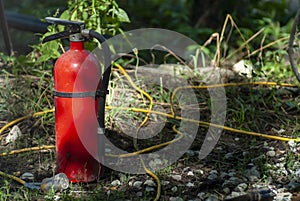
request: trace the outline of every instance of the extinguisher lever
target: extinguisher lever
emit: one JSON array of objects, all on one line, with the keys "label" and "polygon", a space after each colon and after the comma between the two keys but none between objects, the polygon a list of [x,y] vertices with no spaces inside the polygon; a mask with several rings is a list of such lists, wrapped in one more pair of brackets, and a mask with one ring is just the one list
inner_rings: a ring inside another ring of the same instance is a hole
[{"label": "extinguisher lever", "polygon": [[73,26],[77,27],[76,26],[80,28],[83,28],[81,27],[85,25],[84,24],[83,22],[75,21],[66,20],[58,18],[50,17],[46,17],[45,20],[50,23],[55,24],[57,24],[67,26]]},{"label": "extinguisher lever", "polygon": [[62,38],[65,38],[73,34],[80,33],[84,28],[85,27],[83,22],[66,20],[58,18],[50,17],[46,17],[45,20],[50,23],[54,24],[61,25],[65,26],[65,31],[61,32],[48,36],[43,39],[42,43]]},{"label": "extinguisher lever", "polygon": [[45,37],[42,41],[42,43],[43,43],[54,40],[68,37],[70,35],[69,31],[64,31],[62,32],[61,32],[51,35]]},{"label": "extinguisher lever", "polygon": [[65,30],[67,30],[70,34],[79,33],[85,28],[85,27],[83,22],[75,21],[66,20],[58,18],[50,17],[46,17],[45,20],[50,23],[54,24],[61,25],[65,26]]}]

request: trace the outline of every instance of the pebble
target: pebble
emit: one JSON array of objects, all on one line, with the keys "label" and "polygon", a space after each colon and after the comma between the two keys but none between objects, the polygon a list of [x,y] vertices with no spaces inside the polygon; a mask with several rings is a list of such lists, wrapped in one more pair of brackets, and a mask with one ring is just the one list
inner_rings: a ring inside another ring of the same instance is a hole
[{"label": "pebble", "polygon": [[194,173],[191,171],[190,171],[186,174],[189,176],[194,176]]},{"label": "pebble", "polygon": [[266,155],[270,157],[274,157],[276,154],[277,153],[273,150],[271,150],[267,152]]},{"label": "pebble", "polygon": [[250,180],[248,181],[254,182],[258,181],[260,177],[260,175],[259,171],[258,171],[256,166],[253,166],[252,168],[245,171],[245,176]]},{"label": "pebble", "polygon": [[222,187],[232,187],[236,186],[242,182],[242,180],[240,178],[236,177],[230,177],[227,181],[226,179],[222,185]]},{"label": "pebble", "polygon": [[231,198],[235,198],[246,194],[245,192],[236,192],[235,191],[231,192],[231,193],[227,198],[226,196],[227,199]]},{"label": "pebble", "polygon": [[202,175],[204,174],[204,171],[200,169],[199,169],[195,171],[197,172],[195,173]]},{"label": "pebble", "polygon": [[287,185],[290,190],[294,190],[300,188],[300,181],[297,180],[299,179],[292,179],[289,183],[288,185]]},{"label": "pebble", "polygon": [[229,175],[229,174],[225,172],[221,172],[220,175],[221,178],[224,179],[228,177]]},{"label": "pebble", "polygon": [[223,187],[223,191],[225,194],[229,194],[231,192],[230,188],[226,187],[224,189]]},{"label": "pebble", "polygon": [[210,196],[206,198],[205,201],[219,201],[218,197],[215,195],[208,195]]},{"label": "pebble", "polygon": [[146,189],[145,187],[146,192],[152,192],[156,190],[152,187],[147,186]]},{"label": "pebble", "polygon": [[14,127],[13,125],[13,127],[7,136],[6,135],[5,141],[7,144],[11,142],[15,142],[22,134],[21,130],[20,129],[16,124]]},{"label": "pebble", "polygon": [[290,146],[290,150],[294,152],[295,152],[298,150],[296,149],[297,145],[294,140],[290,140],[289,142],[288,140],[288,145]]},{"label": "pebble", "polygon": [[152,186],[152,187],[156,186],[156,183],[152,180],[146,180],[144,183],[144,185],[148,186]]},{"label": "pebble", "polygon": [[187,150],[186,153],[188,156],[195,156],[197,154],[192,150]]},{"label": "pebble", "polygon": [[182,171],[182,172],[186,172],[190,171],[190,167],[185,167]]},{"label": "pebble", "polygon": [[169,182],[171,181],[168,181],[162,180],[161,183],[161,185],[165,186],[171,183]]},{"label": "pebble", "polygon": [[111,182],[111,185],[114,186],[120,186],[121,184],[120,180],[115,180]]},{"label": "pebble", "polygon": [[237,185],[235,189],[235,191],[241,192],[245,192],[246,188],[247,190],[248,185],[245,183],[241,183]]},{"label": "pebble", "polygon": [[203,192],[201,192],[197,194],[197,198],[198,197],[202,200],[204,200],[206,194]]},{"label": "pebble", "polygon": [[170,197],[169,200],[172,201],[185,201],[180,197]]},{"label": "pebble", "polygon": [[133,187],[140,189],[141,189],[141,187],[143,183],[144,182],[139,181],[135,181],[133,184]]},{"label": "pebble", "polygon": [[194,183],[190,182],[188,182],[186,186],[189,187],[194,187],[195,186]]},{"label": "pebble", "polygon": [[236,173],[235,171],[230,171],[229,173],[228,171],[228,176],[233,177],[237,174]]},{"label": "pebble", "polygon": [[62,198],[58,195],[54,195],[53,199],[54,201],[58,201]]},{"label": "pebble", "polygon": [[275,198],[275,201],[291,201],[292,200],[291,197],[292,199],[292,194],[288,192],[283,192],[285,193],[278,193]]},{"label": "pebble", "polygon": [[34,175],[32,173],[26,172],[22,174],[20,178],[23,180],[28,180],[26,181],[30,180],[32,180],[30,181],[34,180]]},{"label": "pebble", "polygon": [[231,153],[227,153],[224,157],[226,158],[224,159],[229,159],[233,157],[233,154]]},{"label": "pebble", "polygon": [[138,192],[137,191],[136,196],[141,197],[143,196],[143,193],[142,192]]},{"label": "pebble", "polygon": [[171,191],[174,193],[177,192],[178,189],[177,186],[173,186],[175,187],[172,187]]},{"label": "pebble", "polygon": [[181,175],[172,175],[171,178],[177,181],[181,181],[182,177]]},{"label": "pebble", "polygon": [[207,179],[212,180],[216,180],[218,177],[218,175],[214,173],[212,173],[208,175]]}]

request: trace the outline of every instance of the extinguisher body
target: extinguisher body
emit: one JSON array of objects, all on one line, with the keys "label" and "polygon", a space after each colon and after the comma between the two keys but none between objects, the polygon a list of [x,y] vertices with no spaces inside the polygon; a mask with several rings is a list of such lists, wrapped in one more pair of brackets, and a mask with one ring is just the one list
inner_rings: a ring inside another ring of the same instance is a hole
[{"label": "extinguisher body", "polygon": [[55,94],[54,101],[55,101],[56,143],[57,171],[65,173],[71,182],[89,182],[98,178],[101,171],[101,165],[94,157],[97,153],[97,128],[98,124],[97,119],[97,102],[96,91],[99,87],[101,76],[101,68],[99,63],[95,56],[84,50],[84,45],[83,41],[71,41],[69,50],[59,57],[54,66],[54,90]]}]

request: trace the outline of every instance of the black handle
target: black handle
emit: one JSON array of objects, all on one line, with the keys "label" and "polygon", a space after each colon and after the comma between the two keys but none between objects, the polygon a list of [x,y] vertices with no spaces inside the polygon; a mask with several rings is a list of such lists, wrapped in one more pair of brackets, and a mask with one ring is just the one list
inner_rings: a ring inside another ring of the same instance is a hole
[{"label": "black handle", "polygon": [[45,37],[42,41],[42,43],[43,43],[54,40],[68,37],[70,34],[68,31],[64,31],[62,32],[61,32],[51,35]]},{"label": "black handle", "polygon": [[45,20],[50,23],[55,24],[57,24],[67,26],[78,26],[80,27],[84,25],[84,23],[83,22],[75,21],[66,20],[58,18],[50,17],[46,17]]},{"label": "black handle", "polygon": [[85,27],[83,22],[66,20],[58,18],[50,17],[46,17],[45,20],[50,23],[54,24],[61,25],[65,26],[65,31],[61,32],[45,37],[42,42],[43,43],[53,40],[59,39],[61,38],[65,38],[73,34],[80,33]]}]

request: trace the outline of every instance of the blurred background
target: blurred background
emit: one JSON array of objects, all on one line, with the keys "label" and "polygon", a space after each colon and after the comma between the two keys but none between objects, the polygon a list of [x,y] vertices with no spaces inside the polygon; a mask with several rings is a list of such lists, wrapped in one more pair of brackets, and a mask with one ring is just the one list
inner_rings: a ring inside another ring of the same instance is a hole
[{"label": "blurred background", "polygon": [[[245,38],[249,38],[264,26],[266,34],[272,35],[274,40],[282,35],[276,35],[276,28],[280,27],[280,32],[284,33],[288,33],[291,27],[292,21],[300,4],[298,0],[195,0],[145,0],[141,1],[133,0],[117,0],[119,7],[126,11],[131,23],[121,23],[122,30],[128,30],[147,27],[156,27],[173,30],[181,33],[191,38],[200,44],[203,44],[213,32],[220,32],[227,14],[230,14],[240,29]],[[37,19],[43,19],[47,16],[59,16],[63,11],[67,9],[69,1],[54,0],[50,1],[38,0],[3,0],[3,4],[7,20],[13,48],[16,54],[27,54],[31,49],[31,45],[39,43],[40,34],[46,30],[45,25],[41,24]],[[2,31],[1,30],[0,41],[0,51],[5,51],[5,45]],[[236,43],[237,47],[241,41],[233,39]]]}]

